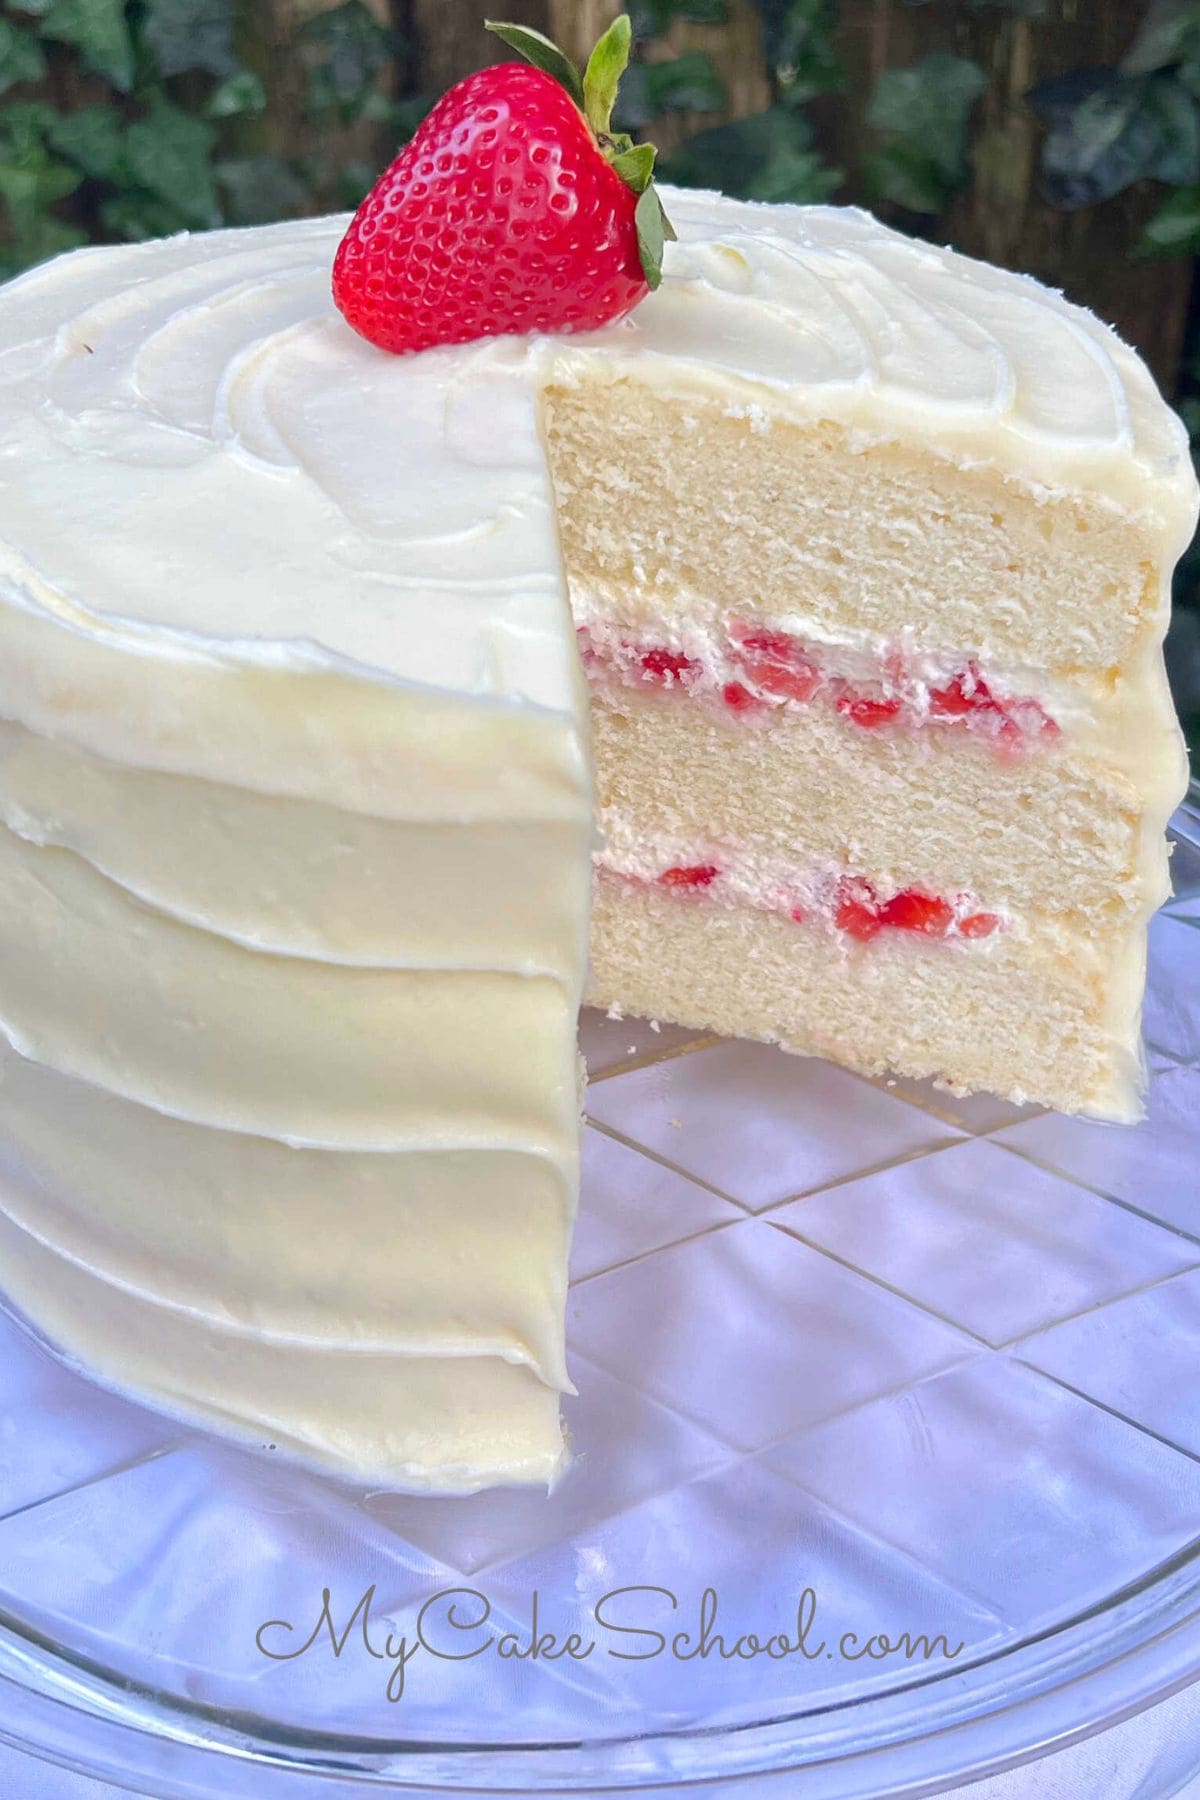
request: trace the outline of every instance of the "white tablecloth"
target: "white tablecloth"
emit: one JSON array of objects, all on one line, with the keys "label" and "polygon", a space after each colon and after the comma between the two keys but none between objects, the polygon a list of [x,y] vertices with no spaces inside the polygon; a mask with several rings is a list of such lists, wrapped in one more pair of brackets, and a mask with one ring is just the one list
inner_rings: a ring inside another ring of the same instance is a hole
[{"label": "white tablecloth", "polygon": [[[1200,1687],[1199,1683],[1120,1726],[1044,1760],[953,1792],[963,1800],[1200,1800]],[[122,1790],[69,1773],[0,1747],[0,1795],[5,1800],[118,1800]],[[705,1800],[733,1800],[742,1791],[752,1800],[757,1784],[744,1787],[704,1788]],[[340,1791],[331,1786],[322,1790],[327,1800],[343,1800]],[[357,1800],[361,1800],[362,1789],[353,1790]]]}]

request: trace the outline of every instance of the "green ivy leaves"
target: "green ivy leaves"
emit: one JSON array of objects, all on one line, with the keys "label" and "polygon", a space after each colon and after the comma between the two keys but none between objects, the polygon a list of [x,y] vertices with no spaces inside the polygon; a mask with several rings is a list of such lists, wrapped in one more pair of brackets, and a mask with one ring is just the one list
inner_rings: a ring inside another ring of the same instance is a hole
[{"label": "green ivy leaves", "polygon": [[1190,0],[1152,0],[1134,42],[1121,65],[1125,74],[1136,75],[1174,68],[1189,91],[1200,96],[1200,8]]},{"label": "green ivy leaves", "polygon": [[234,49],[235,0],[148,0],[143,30],[146,44],[154,59],[159,76],[168,79],[194,70],[205,71],[221,81],[236,76],[239,70],[239,61]]},{"label": "green ivy leaves", "polygon": [[[266,112],[269,98],[262,76],[239,59],[238,32],[246,17],[237,0],[145,0],[133,7],[116,0],[16,0],[0,24],[0,90],[43,80],[64,46],[81,75],[106,82],[109,97],[63,113],[45,101],[6,102],[0,110],[0,220],[8,229],[0,253],[0,276],[94,236],[129,240],[225,223],[253,223],[327,206],[357,203],[376,170],[353,163],[330,170],[318,154],[257,152],[240,124]],[[317,127],[374,119],[393,143],[405,140],[429,106],[425,98],[396,103],[380,90],[380,74],[405,55],[405,45],[379,24],[363,0],[347,0],[313,19],[297,34],[297,55],[306,80],[307,111]],[[59,215],[66,198],[84,227]]]},{"label": "green ivy leaves", "polygon": [[130,126],[125,136],[125,158],[130,177],[139,188],[173,209],[186,224],[204,230],[222,222],[211,159],[217,133],[210,123],[161,99],[146,118]]},{"label": "green ivy leaves", "polygon": [[[0,252],[3,268],[14,268],[83,238],[67,212],[108,236],[132,237],[222,222],[251,222],[328,204],[355,204],[376,172],[364,161],[325,166],[316,147],[278,153],[253,121],[269,111],[267,85],[239,56],[239,0],[11,0],[0,23],[0,92],[41,81],[65,49],[83,75],[107,83],[109,96],[66,114],[41,101],[6,101],[0,112],[0,201],[10,240]],[[1170,190],[1146,229],[1141,249],[1162,256],[1200,253],[1200,0],[1151,0],[1133,45],[1119,67],[1093,70],[1039,86],[1028,98],[1047,123],[1041,175],[1048,198],[1065,208],[1097,204],[1138,180],[1159,180]],[[844,89],[846,76],[835,49],[838,0],[756,0],[775,100],[759,114],[698,132],[662,164],[668,178],[753,198],[796,201],[828,199],[841,182],[816,149],[803,109],[812,98]],[[968,178],[970,122],[986,80],[981,67],[944,53],[881,74],[867,116],[877,140],[863,168],[869,198],[928,217],[940,214]],[[309,116],[316,131],[372,119],[391,147],[408,139],[431,98],[390,99],[382,79],[409,51],[361,0],[344,1],[307,19],[296,38]],[[682,24],[718,25],[730,18],[728,0],[629,0],[635,54],[616,101],[616,128],[639,134],[664,114],[721,112],[728,102],[721,71],[702,47],[671,55],[636,50]],[[1036,21],[1047,14],[1047,0],[965,0],[970,9]]]},{"label": "green ivy leaves", "polygon": [[726,103],[725,87],[709,56],[700,51],[687,51],[670,60],[631,63],[622,82],[617,109],[617,121],[620,129],[627,131],[642,129],[664,113],[674,111],[719,111]]},{"label": "green ivy leaves", "polygon": [[46,71],[46,61],[40,42],[33,33],[19,28],[6,19],[0,19],[0,94],[18,83],[39,81]]},{"label": "green ivy leaves", "polygon": [[1026,98],[1049,125],[1042,156],[1042,187],[1051,203],[1066,209],[1099,204],[1141,180],[1156,180],[1176,188],[1146,227],[1140,249],[1148,255],[1175,255],[1200,253],[1200,0],[1153,0],[1129,51],[1120,66],[1091,69],[1038,85]]},{"label": "green ivy leaves", "polygon": [[[689,138],[661,164],[663,176],[682,185],[715,188],[740,198],[800,203],[826,200],[842,184],[841,172],[830,167],[814,146],[811,128],[798,108],[819,93],[833,92],[844,84],[844,73],[831,45],[836,0],[755,0],[763,21],[764,45],[778,98],[760,113],[709,128]],[[692,110],[716,109],[724,104],[723,85],[715,68],[706,92],[698,64],[688,79],[657,77],[663,87],[647,92],[647,106],[687,105]],[[654,81],[652,71],[660,65],[647,65],[647,76]]]},{"label": "green ivy leaves", "polygon": [[315,119],[331,114],[345,125],[362,115],[375,91],[379,75],[400,48],[396,36],[382,27],[361,0],[346,0],[344,5],[316,14],[307,21],[300,33],[301,50],[308,70],[308,110]]},{"label": "green ivy leaves", "polygon": [[[283,158],[268,153],[220,158],[215,164],[214,171],[226,221],[235,225],[263,224],[302,213],[306,207],[309,191],[299,171]],[[374,171],[368,171],[361,184],[364,193],[374,177]],[[344,197],[346,205],[362,197],[361,192]]]},{"label": "green ivy leaves", "polygon": [[69,164],[54,156],[47,143],[47,130],[56,118],[52,108],[40,102],[12,101],[0,111],[0,196],[7,212],[12,242],[0,249],[0,272],[10,273],[35,260],[82,243],[86,234],[55,217],[49,209],[76,189],[81,177]]},{"label": "green ivy leaves", "polygon": [[41,36],[71,45],[78,51],[82,68],[87,72],[102,76],[121,93],[129,92],[134,82],[134,50],[122,0],[48,0],[38,0],[37,4],[23,6],[22,10],[39,14]]},{"label": "green ivy leaves", "polygon": [[96,104],[65,115],[54,115],[45,135],[49,146],[75,166],[82,176],[101,182],[113,181],[118,178],[122,156],[124,129],[121,114],[112,105]]},{"label": "green ivy leaves", "polygon": [[1200,181],[1200,118],[1194,98],[1169,75],[1128,76],[1116,70],[1098,69],[1040,85],[1029,96],[1029,104],[1050,124],[1042,155],[1043,187],[1051,203],[1066,209],[1099,204],[1140,179],[1155,179],[1178,185]]},{"label": "green ivy leaves", "polygon": [[836,0],[757,0],[764,22],[765,47],[783,98],[799,105],[819,95],[843,91],[847,74],[833,47],[833,35],[836,22]]},{"label": "green ivy leaves", "polygon": [[260,77],[252,70],[242,69],[230,75],[213,92],[204,108],[207,118],[217,120],[259,113],[266,109],[267,101],[266,91]]},{"label": "green ivy leaves", "polygon": [[763,201],[818,202],[826,200],[842,181],[841,172],[830,168],[813,146],[811,130],[803,116],[787,104],[778,103],[761,113],[704,131],[689,139],[660,164],[664,177],[685,186],[717,188],[736,197]]},{"label": "green ivy leaves", "polygon": [[869,194],[918,213],[938,214],[968,178],[968,134],[971,111],[986,85],[986,73],[973,61],[945,53],[933,53],[912,67],[884,70],[879,78],[867,114],[867,122],[882,134],[883,142],[865,161],[864,176]]},{"label": "green ivy leaves", "polygon": [[1146,226],[1143,234],[1142,249],[1147,255],[1176,256],[1200,254],[1200,184],[1192,184],[1181,188],[1171,195]]},{"label": "green ivy leaves", "polygon": [[727,16],[727,0],[631,0],[629,9],[635,41],[643,41],[665,35],[676,20],[710,24],[723,23]]}]

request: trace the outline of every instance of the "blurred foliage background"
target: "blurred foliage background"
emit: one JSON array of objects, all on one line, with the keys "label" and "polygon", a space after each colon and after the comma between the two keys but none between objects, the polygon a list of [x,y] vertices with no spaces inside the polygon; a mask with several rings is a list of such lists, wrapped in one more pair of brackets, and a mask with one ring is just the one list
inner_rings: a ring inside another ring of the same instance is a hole
[{"label": "blurred foliage background", "polygon": [[[1200,246],[1200,0],[627,0],[638,42],[616,123],[661,145],[666,178],[762,200],[864,203],[901,229],[1039,276],[1108,318],[1146,357],[1200,445],[1200,305],[1193,273]],[[3,0],[0,22],[0,277],[74,245],[261,221],[354,205],[448,82],[507,53],[483,30],[484,0]],[[1194,748],[1200,751],[1200,551],[1181,568],[1169,655],[1173,684]],[[545,29],[580,58],[620,8],[618,0],[493,0],[499,14]]]}]

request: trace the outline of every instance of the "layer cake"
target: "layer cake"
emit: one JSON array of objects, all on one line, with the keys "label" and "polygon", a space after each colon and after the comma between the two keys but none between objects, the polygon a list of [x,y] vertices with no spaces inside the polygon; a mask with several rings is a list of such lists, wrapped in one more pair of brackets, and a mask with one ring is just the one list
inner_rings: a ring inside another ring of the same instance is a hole
[{"label": "layer cake", "polygon": [[358,339],[332,309],[328,276],[344,219],[73,253],[0,292],[0,1232],[6,1293],[30,1320],[83,1365],[174,1410],[362,1478],[441,1492],[552,1478],[561,1465],[566,1261],[578,1183],[580,998],[887,1070],[1124,1120],[1139,1109],[1138,1025],[1148,919],[1166,891],[1165,823],[1184,786],[1184,759],[1160,660],[1170,573],[1196,522],[1187,439],[1138,358],[1093,318],[1032,282],[905,239],[852,210],[764,207],[675,192],[665,282],[633,315],[594,334],[489,341],[391,358]]}]

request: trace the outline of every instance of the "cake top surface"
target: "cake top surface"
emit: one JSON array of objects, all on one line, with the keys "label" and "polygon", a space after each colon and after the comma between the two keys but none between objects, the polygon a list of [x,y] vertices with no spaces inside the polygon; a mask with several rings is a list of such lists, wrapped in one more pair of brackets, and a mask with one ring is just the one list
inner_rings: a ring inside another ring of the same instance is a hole
[{"label": "cake top surface", "polygon": [[327,668],[570,711],[575,677],[561,610],[561,570],[536,402],[542,380],[600,373],[717,392],[734,411],[766,402],[802,417],[835,418],[868,437],[919,441],[961,461],[988,461],[1047,488],[1081,488],[1148,515],[1171,550],[1181,550],[1194,524],[1195,489],[1185,433],[1136,354],[1092,316],[1032,281],[902,237],[857,210],[760,205],[676,190],[668,198],[680,241],[669,248],[663,286],[620,324],[577,338],[505,339],[393,358],[357,339],[331,305],[328,272],[345,219],[329,218],[69,254],[0,290],[0,598],[142,652]]}]

